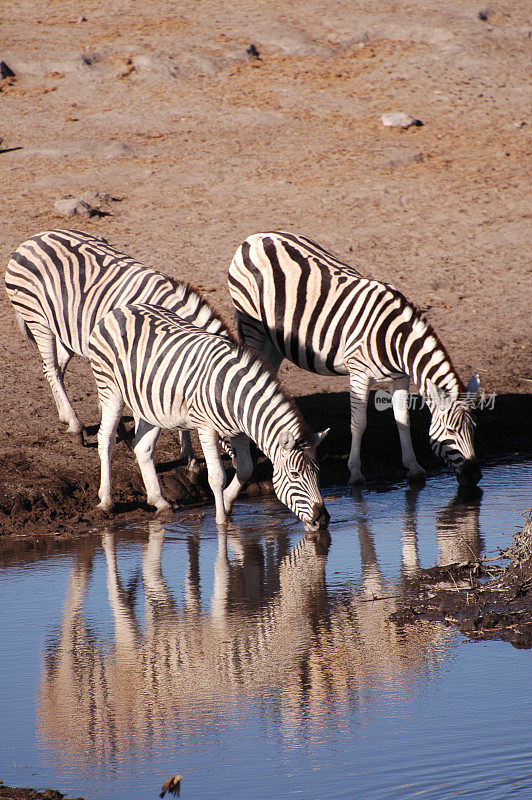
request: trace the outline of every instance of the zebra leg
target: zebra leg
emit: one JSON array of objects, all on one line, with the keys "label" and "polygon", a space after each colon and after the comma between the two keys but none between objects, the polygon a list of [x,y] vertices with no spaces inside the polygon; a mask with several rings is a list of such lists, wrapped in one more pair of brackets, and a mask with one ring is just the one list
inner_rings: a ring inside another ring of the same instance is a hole
[{"label": "zebra leg", "polygon": [[[72,352],[67,350],[57,337],[56,342],[57,364],[59,372],[61,385],[66,394],[64,387],[64,377],[67,366],[72,356]],[[83,446],[84,442],[83,435],[83,427],[80,422],[71,405],[67,397],[67,403],[71,413],[75,421],[75,425],[72,430],[70,423],[72,416],[63,420],[60,415],[61,421],[69,423],[69,427],[67,431],[74,441]],[[79,426],[79,430],[75,429]]]},{"label": "zebra leg", "polygon": [[67,431],[73,438],[78,439],[82,442],[82,426],[66,394],[63,381],[63,374],[70,359],[70,355],[54,336],[50,330],[31,330],[43,362],[43,373],[49,383],[58,412],[60,421],[68,425]]},{"label": "zebra leg", "polygon": [[218,434],[214,430],[206,428],[198,428],[198,434],[203,451],[207,467],[209,484],[214,494],[215,506],[215,519],[217,524],[225,524],[227,520],[224,503],[223,492],[226,478],[219,450],[219,439]]},{"label": "zebra leg", "polygon": [[408,405],[408,391],[410,378],[407,376],[391,381],[390,387],[392,398],[392,407],[400,438],[403,465],[408,471],[407,475],[409,479],[418,480],[425,478],[425,471],[417,462],[414,452],[411,439]]},{"label": "zebra leg", "polygon": [[135,436],[133,442],[133,449],[139,466],[146,491],[148,504],[156,507],[157,511],[161,511],[172,508],[171,504],[163,497],[156,473],[153,454],[156,443],[161,431],[159,427],[150,424],[135,415]]},{"label": "zebra leg", "polygon": [[361,471],[360,451],[362,437],[366,427],[367,415],[367,405],[370,387],[370,377],[365,373],[352,371],[350,374],[350,409],[351,415],[350,424],[352,440],[348,462],[348,467],[350,475],[349,480],[349,485],[364,484],[364,478]]},{"label": "zebra leg", "polygon": [[253,462],[250,451],[250,439],[244,434],[240,434],[230,440],[233,451],[236,471],[234,476],[228,487],[223,491],[223,500],[226,513],[229,514],[236,498],[244,485],[249,479],[252,473],[253,467]]},{"label": "zebra leg", "polygon": [[180,437],[181,459],[187,466],[190,471],[195,472],[199,472],[199,466],[193,449],[190,431],[186,430],[179,430]]},{"label": "zebra leg", "polygon": [[104,399],[100,397],[101,411],[101,420],[98,433],[98,449],[101,465],[101,476],[99,492],[100,502],[97,507],[105,511],[111,510],[113,505],[112,500],[111,471],[111,459],[115,444],[116,433],[124,405],[122,397],[114,394],[108,396]]}]

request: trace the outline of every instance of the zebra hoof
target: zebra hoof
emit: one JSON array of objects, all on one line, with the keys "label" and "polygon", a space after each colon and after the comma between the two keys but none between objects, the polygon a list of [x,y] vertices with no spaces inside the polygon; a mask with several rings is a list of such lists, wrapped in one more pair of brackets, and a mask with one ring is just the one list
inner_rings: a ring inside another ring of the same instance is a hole
[{"label": "zebra hoof", "polygon": [[174,510],[174,505],[165,500],[161,501],[153,501],[147,500],[149,506],[155,506],[157,516],[170,515]]},{"label": "zebra hoof", "polygon": [[196,458],[192,458],[187,464],[187,469],[190,474],[197,475],[200,471],[201,468],[199,463],[197,459]]},{"label": "zebra hoof", "polygon": [[85,444],[84,438],[83,429],[77,431],[66,431],[73,442],[73,443],[83,447]]},{"label": "zebra hoof", "polygon": [[114,504],[112,503],[101,501],[96,507],[97,511],[99,511],[101,515],[105,517],[109,517],[113,515],[114,509]]},{"label": "zebra hoof", "polygon": [[419,484],[421,485],[426,483],[426,472],[422,469],[413,471],[409,471],[407,475],[408,482],[412,484]]},{"label": "zebra hoof", "polygon": [[351,475],[348,482],[348,486],[353,487],[359,487],[365,485],[365,477],[361,474],[357,474],[355,475]]}]

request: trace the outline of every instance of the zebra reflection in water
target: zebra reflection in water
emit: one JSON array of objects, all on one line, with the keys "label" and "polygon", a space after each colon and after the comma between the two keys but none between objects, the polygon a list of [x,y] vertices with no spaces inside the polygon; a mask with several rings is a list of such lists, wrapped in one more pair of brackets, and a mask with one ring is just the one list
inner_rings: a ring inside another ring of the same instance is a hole
[{"label": "zebra reflection in water", "polygon": [[[276,701],[265,706],[279,721],[284,738],[297,738],[305,727],[319,726],[332,715],[356,707],[361,693],[395,679],[404,687],[414,686],[441,655],[452,632],[436,622],[419,622],[399,625],[390,619],[418,567],[417,520],[418,489],[405,492],[400,578],[386,579],[380,566],[368,514],[362,498],[356,502],[355,522],[361,558],[361,583],[325,581],[329,539],[305,537],[291,549],[286,528],[271,526],[265,536],[233,524],[217,538],[210,597],[203,596],[210,577],[205,572],[201,522],[187,521],[187,566],[181,593],[170,587],[165,577],[162,560],[166,529],[157,520],[149,523],[149,538],[141,543],[140,569],[127,584],[118,565],[115,533],[110,528],[101,535],[106,562],[108,599],[114,624],[113,640],[92,630],[84,606],[95,553],[86,544],[73,560],[60,631],[46,654],[40,692],[39,725],[41,738],[64,759],[91,757],[99,763],[170,736],[184,736],[204,718],[219,719],[220,705],[259,695]],[[461,560],[465,551],[480,552],[479,503],[462,504],[453,501],[435,519],[442,560]],[[139,610],[139,594],[145,602],[144,612]]]}]

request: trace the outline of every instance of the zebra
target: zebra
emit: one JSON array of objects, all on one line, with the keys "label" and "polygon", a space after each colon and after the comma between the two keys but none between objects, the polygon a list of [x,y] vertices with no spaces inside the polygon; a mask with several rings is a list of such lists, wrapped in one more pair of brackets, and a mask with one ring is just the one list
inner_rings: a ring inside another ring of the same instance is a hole
[{"label": "zebra", "polygon": [[[185,321],[171,310],[147,304],[126,306],[111,310],[96,325],[89,338],[88,352],[97,387],[101,411],[101,422],[98,435],[98,449],[101,462],[100,509],[112,509],[112,495],[110,462],[117,426],[125,403],[132,410],[135,422],[134,450],[146,489],[148,503],[160,511],[171,507],[161,492],[152,455],[161,428],[197,429],[207,466],[209,483],[214,494],[216,524],[224,524],[240,490],[251,474],[253,465],[250,453],[250,437],[273,463],[273,486],[278,498],[296,514],[310,531],[326,528],[329,518],[318,488],[316,448],[328,431],[311,435],[293,401],[284,394],[275,375],[251,350],[219,333],[207,332]],[[235,474],[227,489],[218,445],[220,437],[229,438],[236,466]]]},{"label": "zebra", "polygon": [[235,310],[236,322],[240,339],[261,352],[276,371],[284,357],[302,368],[322,375],[349,375],[352,442],[348,462],[350,484],[363,483],[360,460],[361,439],[366,426],[366,410],[371,385],[385,381],[390,382],[391,402],[400,437],[403,463],[411,480],[424,479],[425,472],[416,460],[410,437],[407,394],[410,380],[416,383],[431,413],[430,438],[433,452],[443,459],[463,485],[477,484],[481,477],[473,446],[474,420],[471,411],[471,399],[478,390],[478,376],[473,377],[466,388],[456,373],[450,358],[435,332],[416,307],[393,286],[362,276],[355,268],[341,261],[305,236],[276,231],[251,235],[238,248],[229,267],[228,283]]},{"label": "zebra", "polygon": [[[19,246],[9,262],[5,278],[6,289],[14,308],[19,327],[24,336],[35,343],[43,360],[43,372],[50,385],[60,420],[68,425],[67,432],[76,440],[83,444],[83,428],[66,394],[64,383],[65,370],[73,353],[87,358],[88,338],[94,326],[111,308],[132,303],[151,303],[173,309],[185,319],[209,331],[231,335],[222,320],[199,293],[187,283],[176,280],[145,266],[101,239],[76,230],[49,230],[33,236]],[[182,458],[192,466],[196,466],[189,434],[185,432],[181,437]]]}]

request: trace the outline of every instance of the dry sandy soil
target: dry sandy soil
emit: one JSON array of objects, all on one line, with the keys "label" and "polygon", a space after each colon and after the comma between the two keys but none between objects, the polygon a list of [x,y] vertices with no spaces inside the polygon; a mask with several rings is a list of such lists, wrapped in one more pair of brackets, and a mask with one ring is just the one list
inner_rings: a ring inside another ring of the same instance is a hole
[{"label": "dry sandy soil", "polygon": [[[148,264],[196,284],[227,319],[232,319],[225,273],[237,245],[253,231],[281,228],[306,234],[368,274],[395,284],[425,312],[450,352],[461,377],[479,372],[483,391],[498,394],[495,410],[482,414],[478,443],[481,459],[530,452],[530,285],[529,241],[530,56],[532,29],[525,0],[475,5],[466,0],[423,2],[295,0],[287,6],[266,2],[197,0],[179,3],[156,0],[141,6],[114,1],[14,0],[1,11],[0,59],[14,72],[0,83],[0,178],[2,210],[1,263],[30,235],[54,227],[78,228],[103,237]],[[0,297],[0,525],[5,533],[59,532],[92,522],[99,466],[95,440],[98,412],[88,363],[78,359],[69,368],[67,387],[87,430],[87,447],[81,449],[64,437],[36,351],[21,339],[4,291]],[[324,480],[344,480],[348,437],[348,405],[345,382],[309,375],[284,365],[280,375],[317,430],[332,421],[333,432],[324,448]],[[401,475],[397,438],[388,413],[371,416],[364,456],[369,476]],[[195,486],[175,466],[175,438],[163,435],[157,452],[168,494],[181,501],[206,497],[204,477]],[[116,489],[123,513],[139,508],[143,490],[131,455],[123,445],[115,460]],[[87,192],[99,192],[98,213],[89,219],[60,216],[53,203]],[[406,130],[382,126],[381,114],[404,110],[424,123]],[[427,418],[421,412],[413,422],[421,462],[434,469],[426,440]],[[259,57],[247,53],[252,43]]]}]

